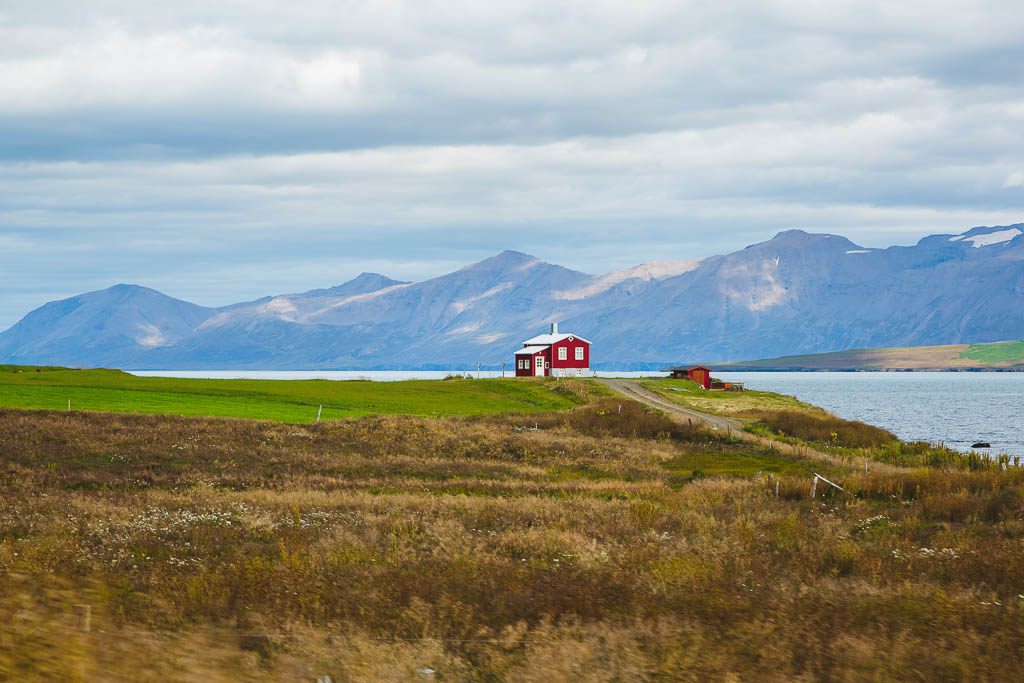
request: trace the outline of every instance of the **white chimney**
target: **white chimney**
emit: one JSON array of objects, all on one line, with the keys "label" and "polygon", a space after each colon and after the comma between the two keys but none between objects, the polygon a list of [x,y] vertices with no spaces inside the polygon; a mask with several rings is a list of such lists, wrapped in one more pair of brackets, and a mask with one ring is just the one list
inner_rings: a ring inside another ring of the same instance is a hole
[{"label": "white chimney", "polygon": [[553,335],[558,334],[558,324],[557,322],[553,322],[552,324],[551,322],[551,334]]}]

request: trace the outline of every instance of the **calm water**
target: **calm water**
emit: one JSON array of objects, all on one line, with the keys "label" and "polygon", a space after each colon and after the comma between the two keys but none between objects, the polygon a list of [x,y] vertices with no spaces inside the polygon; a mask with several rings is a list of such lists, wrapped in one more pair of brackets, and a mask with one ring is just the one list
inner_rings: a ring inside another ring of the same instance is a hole
[{"label": "calm water", "polygon": [[[844,418],[859,420],[889,429],[902,439],[944,442],[951,447],[966,450],[977,441],[990,442],[992,454],[1002,452],[1024,457],[1024,373],[938,373],[760,372],[722,373],[716,372],[714,376],[733,381],[745,382],[749,388],[796,396],[802,400],[820,406]],[[197,378],[306,379],[396,381],[410,379],[442,379],[455,371],[135,371],[135,375]],[[656,372],[596,372],[600,376],[629,377],[652,376]],[[500,377],[502,372],[485,370],[478,373],[485,378]],[[476,371],[465,370],[460,373],[477,375]]]},{"label": "calm water", "polygon": [[749,388],[796,396],[802,400],[822,407],[844,418],[859,420],[889,429],[904,440],[921,440],[939,442],[960,450],[969,450],[972,443],[982,441],[992,443],[991,453],[1006,453],[1024,458],[1024,373],[967,373],[945,372],[926,373],[844,372],[760,372],[716,373],[716,377],[745,383]]}]

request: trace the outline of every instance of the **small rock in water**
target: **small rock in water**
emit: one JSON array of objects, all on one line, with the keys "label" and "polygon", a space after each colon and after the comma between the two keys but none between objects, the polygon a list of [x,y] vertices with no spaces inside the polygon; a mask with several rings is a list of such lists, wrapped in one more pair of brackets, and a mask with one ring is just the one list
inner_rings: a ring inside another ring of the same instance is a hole
[{"label": "small rock in water", "polygon": [[978,442],[973,444],[972,444],[971,448],[991,448],[991,447],[990,443],[986,442]]}]

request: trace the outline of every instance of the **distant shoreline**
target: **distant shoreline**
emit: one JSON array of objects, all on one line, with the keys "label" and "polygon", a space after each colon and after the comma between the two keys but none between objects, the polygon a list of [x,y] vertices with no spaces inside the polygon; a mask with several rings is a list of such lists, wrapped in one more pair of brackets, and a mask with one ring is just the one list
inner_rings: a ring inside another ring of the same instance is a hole
[{"label": "distant shoreline", "polygon": [[780,367],[736,366],[726,365],[704,364],[713,371],[724,372],[825,372],[896,373],[926,373],[949,372],[963,373],[967,372],[980,373],[1003,372],[1024,372],[1024,367],[948,367],[926,368],[824,368]]}]

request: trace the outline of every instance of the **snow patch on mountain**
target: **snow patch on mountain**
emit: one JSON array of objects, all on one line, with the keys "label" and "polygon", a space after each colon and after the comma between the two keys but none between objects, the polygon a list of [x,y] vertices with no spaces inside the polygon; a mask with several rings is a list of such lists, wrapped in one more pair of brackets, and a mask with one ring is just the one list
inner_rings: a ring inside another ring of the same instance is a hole
[{"label": "snow patch on mountain", "polygon": [[606,291],[619,284],[628,280],[635,279],[643,281],[656,281],[671,278],[695,270],[703,259],[694,260],[649,262],[630,268],[614,271],[598,276],[591,282],[581,287],[555,294],[554,298],[562,300],[572,301],[584,299]]},{"label": "snow patch on mountain", "polygon": [[452,329],[445,333],[445,336],[459,336],[468,334],[479,330],[483,324],[480,320],[475,322],[466,324]]},{"label": "snow patch on mountain", "polygon": [[510,289],[514,286],[513,283],[507,282],[498,285],[478,295],[461,300],[450,304],[450,308],[457,313],[461,313],[477,302],[491,297],[503,291]]},{"label": "snow patch on mountain", "polygon": [[264,304],[264,310],[269,313],[277,314],[284,319],[292,319],[287,315],[295,312],[299,309],[287,297],[279,296]]},{"label": "snow patch on mountain", "polygon": [[380,297],[391,292],[409,287],[416,283],[405,283],[383,288],[376,291],[349,296],[343,298],[334,302],[330,305],[308,316],[310,319],[334,309],[358,302],[366,302]]},{"label": "snow patch on mountain", "polygon": [[139,345],[148,348],[154,348],[166,345],[168,343],[168,339],[159,328],[152,324],[142,324],[138,327],[145,335],[136,339]]},{"label": "snow patch on mountain", "polygon": [[972,242],[973,248],[978,248],[1008,242],[1012,240],[1019,235],[1024,234],[1022,231],[1016,228],[1009,228],[1011,229],[991,233],[965,237],[966,240]]},{"label": "snow patch on mountain", "polygon": [[753,312],[762,312],[779,305],[786,300],[788,293],[784,285],[777,280],[779,257],[764,261],[738,262],[722,269],[723,282],[722,293],[728,300]]}]

